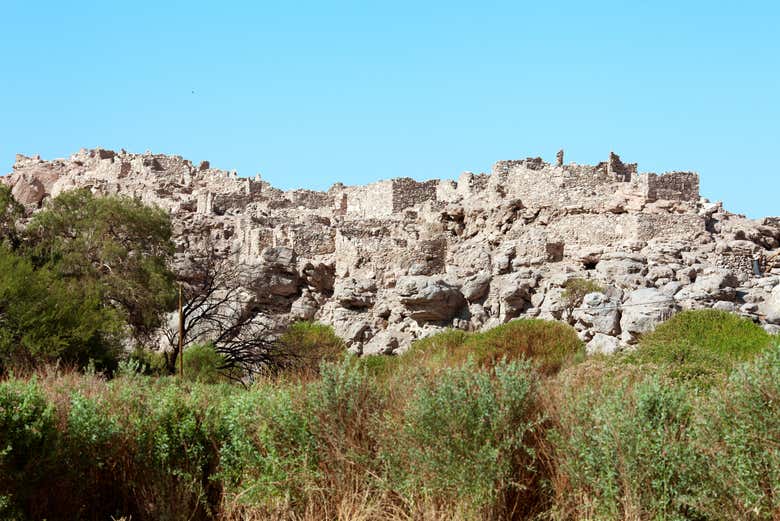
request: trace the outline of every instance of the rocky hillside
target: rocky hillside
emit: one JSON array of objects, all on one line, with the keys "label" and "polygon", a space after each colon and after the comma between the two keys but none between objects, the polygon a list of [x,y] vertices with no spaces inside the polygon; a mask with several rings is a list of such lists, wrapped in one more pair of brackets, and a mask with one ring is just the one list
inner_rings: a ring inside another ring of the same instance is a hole
[{"label": "rocky hillside", "polygon": [[187,256],[211,247],[240,264],[247,276],[246,289],[259,321],[273,329],[307,318],[332,325],[356,353],[390,353],[405,349],[411,341],[448,327],[479,331],[522,316],[563,320],[575,326],[591,352],[612,352],[636,342],[637,336],[680,309],[713,307],[749,316],[773,333],[780,329],[780,218],[747,219],[699,197],[699,175],[687,172],[639,173],[636,164],[624,164],[615,153],[599,165],[564,164],[562,151],[553,165],[538,158],[496,162],[490,174],[464,173],[457,179],[420,182],[404,177],[361,186],[333,185],[326,193],[306,190],[280,191],[258,178],[249,179],[173,156],[82,149],[69,158],[50,161],[18,155],[12,172],[2,179],[31,213],[64,190],[83,186],[99,194],[125,194],[170,211],[176,231],[177,261],[184,265]]}]

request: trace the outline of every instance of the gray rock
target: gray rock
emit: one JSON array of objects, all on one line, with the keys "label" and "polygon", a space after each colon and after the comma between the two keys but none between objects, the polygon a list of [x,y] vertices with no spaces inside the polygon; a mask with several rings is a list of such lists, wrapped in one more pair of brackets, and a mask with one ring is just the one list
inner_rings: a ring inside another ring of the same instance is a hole
[{"label": "gray rock", "polygon": [[376,284],[373,280],[365,279],[359,279],[352,277],[340,279],[335,283],[333,298],[342,306],[349,309],[359,309],[371,307],[374,303],[377,290]]},{"label": "gray rock", "polygon": [[466,301],[461,292],[455,287],[448,284],[442,280],[421,276],[409,276],[399,279],[396,289],[400,302],[409,312],[410,317],[419,322],[433,322],[449,320],[455,316],[465,305]]},{"label": "gray rock", "polygon": [[583,328],[592,330],[597,333],[608,335],[616,335],[620,333],[620,317],[619,302],[611,301],[605,294],[598,292],[586,294],[580,307],[574,310],[572,317],[577,323],[582,325]]},{"label": "gray rock", "polygon": [[367,342],[363,346],[362,355],[387,355],[392,354],[396,351],[403,345],[408,345],[410,341],[411,337],[400,332],[388,330],[382,330],[375,335]]},{"label": "gray rock", "polygon": [[475,302],[485,296],[490,286],[491,278],[490,274],[485,272],[481,272],[465,280],[461,289],[461,291],[464,297],[470,302]]},{"label": "gray rock", "polygon": [[622,334],[621,339],[627,343],[635,343],[639,335],[653,330],[657,324],[670,318],[676,311],[675,299],[665,295],[656,288],[643,288],[630,293],[627,300],[623,303],[620,324]]},{"label": "gray rock", "polygon": [[595,333],[590,341],[586,345],[586,351],[588,355],[601,354],[611,355],[621,350],[621,346],[620,340],[616,337],[601,333]]},{"label": "gray rock", "polygon": [[680,291],[675,294],[675,299],[679,301],[690,301],[709,302],[721,300],[724,301],[733,301],[736,295],[736,288],[739,283],[737,277],[731,272],[727,270],[715,270],[698,276],[693,284],[683,287]]},{"label": "gray rock", "polygon": [[713,305],[713,309],[723,311],[734,313],[737,309],[737,305],[733,302],[727,301],[718,301]]},{"label": "gray rock", "polygon": [[370,331],[370,325],[365,321],[357,321],[350,324],[348,328],[346,333],[343,338],[349,344],[356,342],[362,342],[367,333]]},{"label": "gray rock", "polygon": [[765,320],[770,324],[780,325],[780,285],[776,285],[772,291],[769,297],[764,304],[763,308],[766,316]]},{"label": "gray rock", "polygon": [[315,299],[307,292],[306,292],[292,303],[290,311],[291,316],[296,320],[312,320],[319,309],[319,306]]},{"label": "gray rock", "polygon": [[749,302],[744,304],[739,308],[739,309],[741,313],[748,314],[754,314],[758,312],[759,308],[758,304]]},{"label": "gray rock", "polygon": [[275,297],[291,297],[298,293],[300,285],[300,279],[296,267],[296,255],[293,249],[282,247],[275,247],[273,248],[265,248],[260,255],[261,263],[252,269],[251,285],[260,300],[267,301]]},{"label": "gray rock", "polygon": [[301,276],[305,281],[305,283],[315,291],[322,293],[328,293],[332,291],[334,287],[335,277],[335,270],[332,263],[312,262],[308,262],[302,267]]},{"label": "gray rock", "polygon": [[296,268],[296,254],[294,250],[288,247],[268,247],[263,250],[261,254],[261,262],[263,266],[283,270],[289,272],[294,272]]},{"label": "gray rock", "polygon": [[780,335],[780,325],[774,324],[764,324],[763,327],[765,331],[771,335]]},{"label": "gray rock", "polygon": [[602,255],[601,259],[596,266],[596,272],[603,278],[609,280],[613,280],[619,277],[625,278],[628,275],[635,275],[639,278],[644,278],[644,273],[646,273],[646,268],[645,259],[641,256],[624,253],[611,253]]}]

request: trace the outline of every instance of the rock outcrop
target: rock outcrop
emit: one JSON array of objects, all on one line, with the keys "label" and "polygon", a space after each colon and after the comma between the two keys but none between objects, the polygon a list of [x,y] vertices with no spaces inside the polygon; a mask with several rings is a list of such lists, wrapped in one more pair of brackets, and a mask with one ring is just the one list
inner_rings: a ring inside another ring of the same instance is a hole
[{"label": "rock outcrop", "polygon": [[[173,219],[178,262],[184,265],[187,255],[209,247],[242,267],[244,289],[253,295],[259,321],[281,329],[294,320],[306,319],[331,324],[356,353],[396,353],[416,339],[449,327],[477,331],[520,317],[539,317],[566,321],[576,327],[591,352],[613,352],[636,342],[637,337],[680,309],[711,307],[738,312],[774,331],[780,329],[780,267],[767,262],[780,246],[780,218],[748,219],[699,197],[699,175],[690,172],[640,173],[636,164],[624,164],[615,153],[598,165],[563,164],[563,150],[554,165],[537,158],[497,162],[489,174],[464,173],[456,180],[416,181],[405,177],[359,186],[334,185],[326,192],[304,190],[280,191],[261,180],[215,169],[206,161],[196,165],[182,157],[85,149],[67,159],[49,161],[18,155],[13,172],[1,179],[31,213],[65,190],[81,186],[101,195],[123,194],[166,209]],[[564,295],[568,280],[591,279],[603,287],[572,307]]]}]

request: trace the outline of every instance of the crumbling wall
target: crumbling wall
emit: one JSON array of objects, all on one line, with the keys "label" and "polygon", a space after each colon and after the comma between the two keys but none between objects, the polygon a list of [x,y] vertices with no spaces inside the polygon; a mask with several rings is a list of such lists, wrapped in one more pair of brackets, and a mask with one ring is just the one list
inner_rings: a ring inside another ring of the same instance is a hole
[{"label": "crumbling wall", "polygon": [[661,199],[697,202],[699,199],[699,178],[698,174],[690,172],[671,172],[660,175],[654,174],[647,174],[648,194],[648,199],[653,200]]},{"label": "crumbling wall", "polygon": [[393,184],[391,180],[386,180],[363,186],[348,187],[346,190],[347,198],[347,204],[346,213],[355,217],[370,218],[388,216],[393,213]]},{"label": "crumbling wall", "polygon": [[584,165],[565,165],[559,168],[546,163],[540,164],[535,161],[523,160],[521,161],[501,161],[494,165],[493,174],[488,181],[489,188],[505,198],[520,198],[526,207],[583,205],[594,207],[600,205],[615,193],[617,183],[604,167]]},{"label": "crumbling wall", "polygon": [[618,243],[634,239],[636,234],[635,220],[631,214],[593,214],[585,213],[564,216],[548,225],[547,230],[551,242],[560,242],[572,245],[605,245]]},{"label": "crumbling wall", "polygon": [[410,207],[420,204],[425,201],[436,200],[436,193],[439,180],[433,180],[422,182],[418,182],[410,178],[392,179],[392,211],[395,213]]},{"label": "crumbling wall", "polygon": [[613,152],[610,152],[609,158],[606,164],[607,174],[616,180],[622,182],[629,182],[633,177],[637,175],[638,169],[638,163],[623,163],[619,156]]},{"label": "crumbling wall", "polygon": [[635,237],[639,240],[648,240],[652,238],[675,237],[683,237],[691,240],[700,234],[706,231],[705,224],[705,220],[702,216],[687,214],[671,214],[667,213],[649,214],[640,213],[631,216],[635,223]]}]

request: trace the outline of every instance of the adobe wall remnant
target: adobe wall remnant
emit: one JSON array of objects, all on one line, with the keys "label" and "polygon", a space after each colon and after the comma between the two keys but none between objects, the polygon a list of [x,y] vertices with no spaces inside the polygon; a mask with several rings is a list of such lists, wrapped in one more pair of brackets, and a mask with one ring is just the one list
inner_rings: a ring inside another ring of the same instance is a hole
[{"label": "adobe wall remnant", "polygon": [[[354,187],[336,183],[326,192],[299,189],[282,191],[264,181],[213,168],[207,160],[195,164],[179,156],[97,149],[80,151],[67,159],[46,160],[18,155],[12,174],[0,178],[31,214],[65,190],[86,187],[98,195],[123,194],[162,207],[173,217],[177,265],[186,267],[188,255],[208,247],[245,268],[247,297],[254,303],[257,321],[270,330],[281,329],[294,320],[309,319],[332,325],[355,352],[399,352],[413,340],[449,327],[480,331],[517,317],[536,317],[567,321],[596,352],[606,337],[615,349],[635,341],[638,307],[631,304],[632,316],[622,320],[622,303],[663,296],[665,311],[708,306],[734,310],[773,329],[780,326],[769,321],[772,289],[780,284],[780,268],[768,266],[757,278],[752,270],[753,258],[766,259],[780,251],[780,218],[753,221],[725,211],[722,206],[699,198],[699,175],[689,172],[639,173],[636,163],[624,163],[616,153],[597,165],[564,164],[562,149],[552,165],[538,157],[496,162],[490,173],[463,172],[456,180],[417,181],[406,176]],[[601,303],[585,312],[570,313],[562,296],[566,282],[572,278],[594,279],[609,291],[587,301]],[[610,320],[596,320],[602,311],[604,305]]]}]

